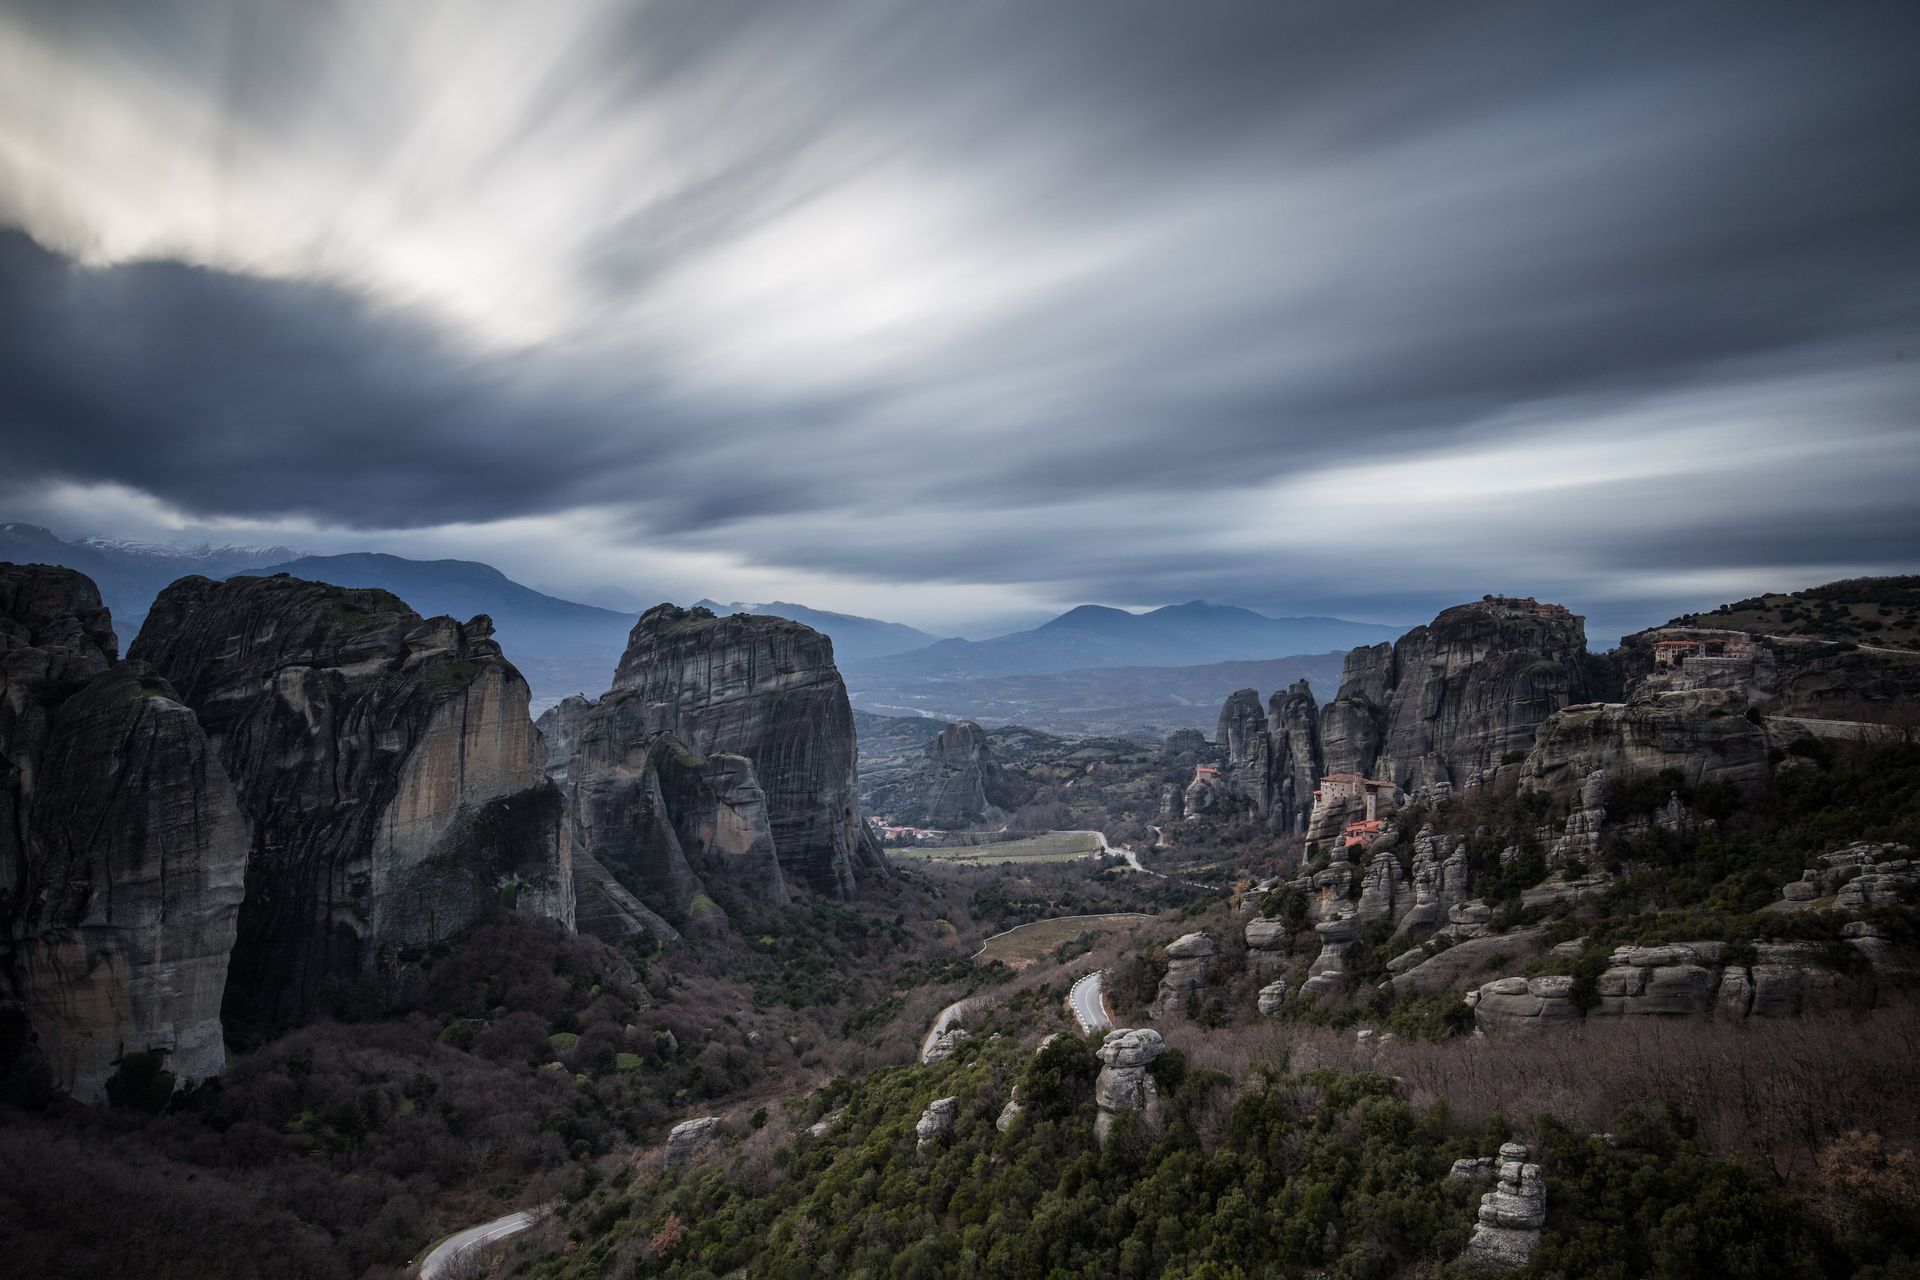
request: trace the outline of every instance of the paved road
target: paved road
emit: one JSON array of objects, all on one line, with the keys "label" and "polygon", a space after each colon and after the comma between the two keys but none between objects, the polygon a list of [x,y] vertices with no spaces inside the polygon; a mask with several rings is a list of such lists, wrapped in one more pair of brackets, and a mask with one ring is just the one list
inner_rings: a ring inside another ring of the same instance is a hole
[{"label": "paved road", "polygon": [[971,1008],[982,1001],[982,997],[975,996],[963,999],[948,1006],[940,1011],[923,1040],[920,1052],[920,1062],[924,1064],[935,1043],[936,1039]]},{"label": "paved road", "polygon": [[484,1246],[514,1235],[537,1222],[545,1214],[544,1208],[517,1212],[457,1233],[442,1242],[427,1254],[418,1267],[420,1280],[452,1280],[455,1264]]},{"label": "paved road", "polygon": [[1104,1004],[1101,971],[1096,971],[1077,980],[1069,991],[1069,1005],[1083,1033],[1110,1029],[1112,1025]]}]

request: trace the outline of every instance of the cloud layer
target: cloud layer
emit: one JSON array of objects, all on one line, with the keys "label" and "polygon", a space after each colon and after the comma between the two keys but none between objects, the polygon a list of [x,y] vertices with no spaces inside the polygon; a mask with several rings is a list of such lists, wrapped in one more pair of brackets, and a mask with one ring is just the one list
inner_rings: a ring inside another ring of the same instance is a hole
[{"label": "cloud layer", "polygon": [[0,15],[0,224],[0,385],[8,515],[98,513],[85,531],[227,530],[488,556],[557,587],[634,584],[683,595],[784,596],[942,626],[1090,600],[1143,605],[1203,595],[1271,609],[1410,621],[1488,589],[1561,596],[1594,614],[1595,637],[1753,590],[1920,563],[1920,259],[1916,16],[1905,4],[1726,11],[1632,4],[1578,11],[1523,5],[681,3],[465,6],[48,3]]}]

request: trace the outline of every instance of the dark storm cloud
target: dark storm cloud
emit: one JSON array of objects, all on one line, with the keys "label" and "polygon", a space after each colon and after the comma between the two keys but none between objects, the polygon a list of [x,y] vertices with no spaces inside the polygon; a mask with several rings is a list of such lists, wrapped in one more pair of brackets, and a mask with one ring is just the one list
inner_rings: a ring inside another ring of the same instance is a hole
[{"label": "dark storm cloud", "polygon": [[[84,168],[63,200],[30,189],[59,171],[56,123],[21,133],[43,168],[0,169],[0,205],[43,244],[145,243],[148,260],[84,267],[17,234],[0,241],[0,399],[15,484],[115,481],[203,518],[304,515],[326,525],[413,529],[598,507],[639,544],[864,580],[1027,584],[1049,597],[1146,603],[1204,594],[1298,612],[1342,607],[1403,618],[1483,585],[1632,597],[1734,570],[1816,572],[1913,558],[1919,356],[1919,20],[1909,5],[1786,7],[1195,4],[582,6],[418,29],[381,6],[298,6],[270,13],[174,0],[162,7],[28,6],[18,31],[83,68],[137,69],[142,103],[208,100],[208,138],[177,143],[218,153],[220,231],[199,230],[159,177],[154,210],[113,206],[110,170]],[[1601,436],[1668,462],[1555,499],[1486,491],[1514,462],[1605,470],[1579,443]],[[1381,465],[1479,452],[1491,460],[1438,492]],[[285,189],[338,194],[311,210],[313,245],[281,234]],[[1322,566],[1345,551],[1387,568],[1367,591]],[[1820,435],[1819,458],[1794,452],[1795,432]]]}]

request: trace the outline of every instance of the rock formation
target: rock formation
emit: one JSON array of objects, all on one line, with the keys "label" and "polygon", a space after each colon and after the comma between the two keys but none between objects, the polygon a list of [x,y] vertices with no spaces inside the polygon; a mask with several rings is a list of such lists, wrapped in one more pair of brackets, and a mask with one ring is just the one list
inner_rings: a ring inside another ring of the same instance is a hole
[{"label": "rock formation", "polygon": [[1503,1144],[1498,1163],[1498,1185],[1482,1197],[1475,1231],[1462,1258],[1468,1265],[1505,1270],[1527,1266],[1539,1244],[1546,1211],[1546,1195],[1540,1165],[1527,1162],[1531,1151],[1522,1143]]},{"label": "rock formation", "polygon": [[678,1124],[671,1130],[664,1152],[664,1166],[669,1169],[681,1167],[692,1162],[717,1137],[721,1121],[719,1117],[708,1116],[688,1120]]},{"label": "rock formation", "polygon": [[1148,1070],[1150,1064],[1165,1052],[1166,1047],[1158,1032],[1151,1029],[1117,1029],[1108,1033],[1097,1053],[1103,1064],[1095,1082],[1095,1096],[1098,1113],[1095,1122],[1095,1138],[1103,1144],[1117,1118],[1124,1114],[1139,1114],[1150,1129],[1158,1128],[1163,1118],[1163,1107],[1157,1087]]},{"label": "rock formation", "polygon": [[1444,782],[1455,789],[1488,779],[1510,754],[1531,749],[1537,729],[1551,714],[1569,705],[1593,701],[1611,688],[1610,668],[1587,655],[1582,619],[1556,606],[1491,596],[1481,601],[1444,610],[1431,624],[1408,631],[1383,659],[1378,647],[1351,655],[1337,703],[1342,704],[1340,736],[1323,724],[1329,772],[1350,771],[1385,777],[1409,790]]},{"label": "rock formation", "polygon": [[896,807],[899,817],[943,829],[961,828],[998,820],[1019,803],[1013,781],[994,758],[985,731],[973,721],[965,720],[950,724],[928,742],[921,761],[907,784],[907,793]]},{"label": "rock formation", "polygon": [[1453,841],[1451,851],[1446,853],[1447,842],[1428,827],[1421,830],[1414,840],[1414,856],[1411,872],[1413,901],[1410,909],[1400,922],[1396,932],[1405,933],[1437,928],[1446,922],[1452,908],[1466,901],[1468,889],[1468,866],[1466,842],[1462,839]]},{"label": "rock formation", "polygon": [[1258,978],[1269,978],[1280,972],[1285,966],[1291,945],[1291,930],[1285,919],[1257,917],[1245,925],[1244,936],[1249,950],[1248,961],[1250,971]]},{"label": "rock formation", "polygon": [[141,662],[117,662],[118,640],[92,580],[65,568],[0,565],[0,902],[0,1025],[0,1043],[18,1045],[31,1062],[0,1063],[0,1069],[46,1071],[52,1084],[88,1101],[99,1101],[115,1059],[125,1052],[158,1051],[167,1070],[183,1083],[220,1074],[226,1056],[219,1014],[247,860],[246,830],[232,787],[197,720],[168,683]]},{"label": "rock formation", "polygon": [[943,1032],[933,1040],[924,1053],[922,1060],[923,1064],[931,1065],[946,1061],[954,1056],[965,1041],[969,1038],[969,1034],[964,1028],[954,1027]]},{"label": "rock formation", "polygon": [[1197,758],[1208,749],[1209,744],[1204,734],[1198,729],[1187,728],[1174,730],[1168,733],[1162,744],[1162,754],[1165,758],[1177,760],[1181,757],[1190,755]]},{"label": "rock formation", "polygon": [[1765,727],[1748,717],[1745,696],[1726,689],[1691,689],[1638,695],[1626,703],[1571,706],[1552,715],[1542,724],[1521,772],[1524,788],[1552,792],[1564,799],[1585,788],[1594,774],[1603,772],[1610,787],[1674,772],[1689,789],[1715,781],[1745,786],[1767,778],[1769,741]]},{"label": "rock formation", "polygon": [[535,723],[547,750],[547,774],[566,792],[570,793],[569,763],[577,752],[581,733],[596,702],[579,693],[565,698],[541,714]]},{"label": "rock formation", "polygon": [[1215,738],[1225,751],[1229,768],[1256,813],[1265,814],[1272,799],[1270,788],[1271,746],[1267,731],[1266,719],[1256,690],[1247,687],[1230,694],[1221,711]]},{"label": "rock formation", "polygon": [[1286,982],[1274,982],[1260,988],[1257,994],[1257,1008],[1259,1013],[1266,1016],[1276,1015],[1283,1010],[1288,991]]},{"label": "rock formation", "polygon": [[[1200,812],[1244,807],[1263,817],[1268,830],[1280,835],[1303,829],[1321,767],[1317,709],[1307,682],[1301,681],[1272,696],[1263,712],[1257,691],[1248,687],[1231,694],[1221,710],[1217,734],[1226,755],[1225,778],[1212,784],[1223,792],[1221,799],[1202,800]],[[1188,811],[1193,811],[1194,791],[1188,788]]]},{"label": "rock formation", "polygon": [[1491,1034],[1528,1033],[1586,1018],[1714,1016],[1731,1019],[1790,1016],[1815,1008],[1833,1008],[1850,1002],[1849,981],[1827,965],[1819,947],[1804,943],[1763,942],[1755,945],[1752,965],[1728,962],[1726,945],[1718,942],[1685,942],[1646,947],[1617,947],[1597,981],[1595,1001],[1586,1009],[1574,1001],[1573,978],[1564,976],[1512,977],[1491,981],[1468,993],[1477,1028]]},{"label": "rock formation", "polygon": [[[857,808],[853,716],[826,637],[800,624],[772,616],[737,614],[722,618],[705,609],[660,605],[649,611],[635,624],[611,690],[587,713],[570,773],[584,818],[593,787],[621,792],[644,788],[640,775],[680,756],[652,746],[664,734],[684,747],[684,770],[703,774],[711,761],[731,754],[745,763],[730,766],[734,798],[760,790],[777,865],[784,875],[817,891],[850,897],[862,880],[886,876],[885,860]],[[594,821],[588,851],[619,870],[623,850],[652,848],[646,832]],[[784,892],[755,870],[749,845],[723,853],[776,901]],[[647,868],[643,883],[679,883],[679,868]],[[619,801],[636,818],[645,819],[639,796]]]},{"label": "rock formation", "polygon": [[1361,921],[1350,912],[1321,921],[1315,926],[1321,945],[1301,989],[1301,995],[1315,997],[1338,988],[1346,978],[1346,958],[1359,939]]},{"label": "rock formation", "polygon": [[1168,972],[1163,976],[1150,1012],[1157,1019],[1184,1016],[1189,1002],[1204,988],[1209,958],[1215,953],[1215,946],[1205,933],[1195,932],[1183,936],[1168,944],[1166,950],[1170,962]]},{"label": "rock formation", "polygon": [[958,1099],[955,1095],[933,1100],[925,1109],[916,1124],[917,1149],[923,1153],[951,1135],[958,1112]]},{"label": "rock formation", "polygon": [[528,712],[528,686],[495,645],[489,619],[422,618],[385,590],[340,588],[281,575],[217,582],[198,577],[181,578],[158,597],[131,653],[169,681],[195,713],[231,779],[252,833],[224,1009],[228,1023],[280,1023],[315,1011],[328,984],[372,973],[383,960],[449,937],[500,902],[526,913],[572,922],[569,847],[561,795],[544,774],[545,756]]}]

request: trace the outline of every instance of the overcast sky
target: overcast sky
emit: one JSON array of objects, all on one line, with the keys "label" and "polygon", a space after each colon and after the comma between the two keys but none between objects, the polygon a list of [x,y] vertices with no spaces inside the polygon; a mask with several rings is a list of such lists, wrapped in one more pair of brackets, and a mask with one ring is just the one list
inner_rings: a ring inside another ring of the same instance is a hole
[{"label": "overcast sky", "polygon": [[1136,608],[1200,597],[1268,610],[1408,623],[1490,590],[1557,598],[1588,614],[1597,644],[1685,609],[1852,574],[1920,568],[1920,5],[1196,2],[443,3],[0,0],[0,516],[90,533],[470,556],[562,594],[783,599],[969,632],[1090,601]]}]

